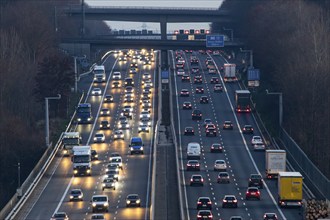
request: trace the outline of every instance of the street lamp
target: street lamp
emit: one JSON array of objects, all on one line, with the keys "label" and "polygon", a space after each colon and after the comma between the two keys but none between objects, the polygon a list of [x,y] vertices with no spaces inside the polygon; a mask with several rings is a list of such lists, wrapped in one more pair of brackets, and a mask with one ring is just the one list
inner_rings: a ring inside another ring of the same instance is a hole
[{"label": "street lamp", "polygon": [[253,69],[253,50],[243,50],[241,47],[240,50],[242,52],[248,53],[247,52],[251,53],[250,54],[250,67],[248,68]]},{"label": "street lamp", "polygon": [[59,93],[57,97],[45,97],[45,117],[46,133],[46,138],[45,136],[46,142],[46,146],[48,149],[49,145],[49,117],[48,100],[61,99],[61,95]]},{"label": "street lamp", "polygon": [[232,43],[234,39],[233,36],[233,32],[234,30],[233,29],[229,29],[228,27],[228,29],[224,27],[223,26],[223,30],[228,31],[232,32],[231,33],[231,39]]},{"label": "street lamp", "polygon": [[266,91],[267,95],[279,95],[279,123],[280,127],[282,126],[283,118],[283,104],[282,93],[280,92],[269,92],[267,88]]}]

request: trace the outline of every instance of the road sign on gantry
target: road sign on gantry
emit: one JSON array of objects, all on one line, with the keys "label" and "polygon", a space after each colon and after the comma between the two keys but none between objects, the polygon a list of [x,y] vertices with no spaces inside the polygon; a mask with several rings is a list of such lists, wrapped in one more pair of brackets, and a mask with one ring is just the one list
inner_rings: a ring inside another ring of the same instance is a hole
[{"label": "road sign on gantry", "polygon": [[224,47],[224,35],[206,35],[206,47]]}]

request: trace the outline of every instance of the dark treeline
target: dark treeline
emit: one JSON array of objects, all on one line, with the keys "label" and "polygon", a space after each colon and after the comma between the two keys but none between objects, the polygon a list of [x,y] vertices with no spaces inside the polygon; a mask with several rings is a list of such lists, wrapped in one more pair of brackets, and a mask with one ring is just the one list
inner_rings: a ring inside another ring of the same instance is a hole
[{"label": "dark treeline", "polygon": [[[260,93],[264,93],[265,85],[269,90],[283,93],[284,118],[283,125],[304,151],[326,176],[330,179],[330,88],[330,0],[295,0],[291,1],[285,0],[253,0],[249,1],[239,0],[227,0],[223,6],[230,10],[235,21],[232,25],[235,30],[236,37],[244,37],[247,41],[247,49],[253,49],[254,55],[254,66],[261,69],[262,76],[263,91],[259,90]],[[212,28],[220,28],[226,24],[214,24]],[[276,104],[276,108],[278,99],[273,99]]]},{"label": "dark treeline", "polygon": [[[20,163],[21,183],[25,180],[45,150],[44,115],[44,98],[61,94],[62,98],[58,102],[54,100],[50,103],[50,113],[51,119],[64,118],[68,116],[66,112],[68,100],[74,83],[73,58],[58,50],[58,36],[79,36],[79,22],[67,18],[61,11],[62,4],[72,4],[80,1],[28,1],[10,1],[0,0],[0,7],[0,210],[14,194],[18,185],[18,163]],[[90,22],[86,29],[86,34],[93,33],[98,29],[99,33],[106,32],[110,29],[101,22]],[[54,21],[55,5],[57,10],[57,16],[58,32],[55,32]],[[51,131],[57,130],[52,127],[55,123],[50,122]]]}]

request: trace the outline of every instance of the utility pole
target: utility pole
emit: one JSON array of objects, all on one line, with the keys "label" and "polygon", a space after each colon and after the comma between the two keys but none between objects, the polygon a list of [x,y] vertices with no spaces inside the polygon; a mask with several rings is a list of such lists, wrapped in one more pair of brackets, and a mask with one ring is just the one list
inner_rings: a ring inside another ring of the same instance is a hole
[{"label": "utility pole", "polygon": [[81,11],[82,15],[81,26],[81,37],[83,38],[85,34],[85,7],[84,0],[82,0],[81,3]]}]

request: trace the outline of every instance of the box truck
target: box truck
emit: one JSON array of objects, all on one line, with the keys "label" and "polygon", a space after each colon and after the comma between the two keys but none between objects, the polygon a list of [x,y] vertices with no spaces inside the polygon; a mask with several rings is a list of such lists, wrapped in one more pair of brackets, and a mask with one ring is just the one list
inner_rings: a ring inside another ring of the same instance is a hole
[{"label": "box truck", "polygon": [[285,172],[286,170],[286,151],[284,150],[266,150],[266,155],[265,153],[266,160],[265,158],[266,163],[265,168],[266,166],[266,175],[268,179],[277,178],[279,172]]},{"label": "box truck", "polygon": [[224,81],[227,82],[233,82],[237,81],[236,72],[236,64],[231,64],[227,63],[225,64],[224,65]]},{"label": "box truck", "polygon": [[300,207],[302,206],[303,192],[303,179],[302,175],[298,172],[279,172],[278,175],[278,203],[280,207]]}]

